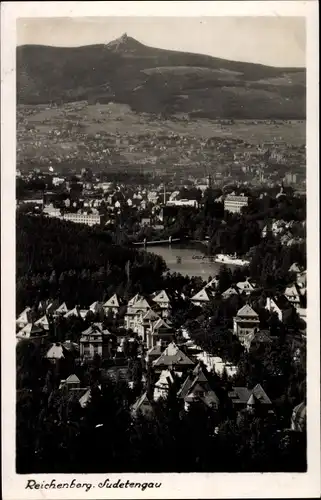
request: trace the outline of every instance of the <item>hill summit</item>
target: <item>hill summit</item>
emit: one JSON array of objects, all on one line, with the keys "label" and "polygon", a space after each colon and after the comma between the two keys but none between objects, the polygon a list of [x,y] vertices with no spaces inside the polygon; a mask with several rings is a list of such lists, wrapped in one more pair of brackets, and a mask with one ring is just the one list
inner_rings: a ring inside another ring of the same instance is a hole
[{"label": "hill summit", "polygon": [[206,55],[150,47],[125,34],[107,44],[63,48],[34,45],[17,46],[17,102],[24,104],[62,103],[80,100],[91,102],[107,103],[111,101],[129,105],[133,111],[171,116],[180,113],[194,117],[240,119],[305,119],[305,102],[306,82],[305,68],[276,68],[257,64],[226,60]]},{"label": "hill summit", "polygon": [[127,35],[127,33],[124,33],[123,35],[107,44],[107,48],[113,51],[118,52],[129,52],[138,50],[146,46],[143,45],[135,39]]}]

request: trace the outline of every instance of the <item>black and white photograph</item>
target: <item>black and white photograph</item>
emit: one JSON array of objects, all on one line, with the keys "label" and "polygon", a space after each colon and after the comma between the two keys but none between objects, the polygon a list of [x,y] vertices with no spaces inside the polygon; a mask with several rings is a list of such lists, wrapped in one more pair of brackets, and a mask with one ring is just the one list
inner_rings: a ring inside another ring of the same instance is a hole
[{"label": "black and white photograph", "polygon": [[[128,475],[122,486],[134,494],[161,495],[162,473],[308,473],[307,438],[307,394],[307,337],[320,335],[318,325],[311,329],[307,305],[318,292],[307,279],[308,231],[317,231],[317,222],[307,226],[307,170],[320,168],[307,162],[307,20],[304,15],[136,16],[84,16],[17,16],[15,47],[15,171],[12,165],[14,188],[15,333],[6,336],[14,347],[15,407],[12,411],[15,473],[25,480],[26,495],[56,494],[56,475],[82,476],[82,495],[91,490],[90,474],[104,475],[96,488],[109,497],[119,474]],[[153,481],[135,481],[135,474],[153,474]],[[72,488],[70,480],[63,480],[61,488]]]}]

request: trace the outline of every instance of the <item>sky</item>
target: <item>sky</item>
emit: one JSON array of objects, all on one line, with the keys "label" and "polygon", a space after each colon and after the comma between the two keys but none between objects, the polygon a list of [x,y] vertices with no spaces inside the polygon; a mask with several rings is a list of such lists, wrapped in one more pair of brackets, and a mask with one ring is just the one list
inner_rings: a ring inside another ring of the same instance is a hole
[{"label": "sky", "polygon": [[305,27],[305,18],[301,17],[261,16],[263,17],[189,17],[173,18],[165,17],[149,17],[43,18],[17,19],[17,45],[34,44],[69,47],[96,44],[106,44],[125,33],[143,43],[153,47],[199,53],[230,60],[250,62],[282,67],[305,67],[306,38]]}]

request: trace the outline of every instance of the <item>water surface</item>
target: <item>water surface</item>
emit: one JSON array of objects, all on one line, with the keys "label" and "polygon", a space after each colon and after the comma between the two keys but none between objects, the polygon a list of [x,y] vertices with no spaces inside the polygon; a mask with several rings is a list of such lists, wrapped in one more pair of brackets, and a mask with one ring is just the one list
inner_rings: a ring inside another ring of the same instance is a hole
[{"label": "water surface", "polygon": [[[193,259],[193,256],[200,256],[206,254],[200,248],[184,245],[174,244],[171,246],[147,246],[146,251],[159,255],[164,259],[168,267],[171,272],[177,272],[183,275],[194,276],[199,276],[206,280],[207,280],[209,276],[213,277],[217,275],[222,264],[218,263],[212,262],[207,258],[203,260]],[[181,263],[177,263],[177,257],[181,257]],[[236,266],[228,265],[231,269]]]}]

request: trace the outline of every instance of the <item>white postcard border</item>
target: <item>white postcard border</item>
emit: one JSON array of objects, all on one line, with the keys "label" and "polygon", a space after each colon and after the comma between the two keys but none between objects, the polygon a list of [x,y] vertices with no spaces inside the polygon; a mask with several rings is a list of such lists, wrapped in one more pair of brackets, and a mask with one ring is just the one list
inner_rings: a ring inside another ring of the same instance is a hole
[{"label": "white postcard border", "polygon": [[[2,462],[3,496],[5,500],[76,498],[231,498],[285,498],[312,497],[320,495],[320,335],[319,312],[320,303],[319,282],[319,221],[318,102],[318,6],[315,0],[303,2],[299,1],[271,1],[183,2],[137,2],[3,2],[1,21],[1,172],[1,243],[2,271],[1,275],[2,377]],[[94,475],[50,474],[16,475],[15,470],[15,251],[15,179],[16,144],[15,105],[16,99],[15,66],[16,40],[15,26],[17,17],[158,16],[212,16],[305,16],[307,21],[307,224],[308,285],[308,372],[307,391],[308,409],[307,413],[308,431],[308,472],[300,474],[230,474],[116,474]],[[34,479],[40,483],[54,479],[58,482],[67,483],[74,479],[80,483],[91,483],[96,486],[88,491],[79,488],[26,490],[27,479]],[[162,486],[157,489],[148,488],[144,490],[123,488],[105,489],[97,485],[107,478],[114,482],[119,479],[136,483],[162,482]]]}]

